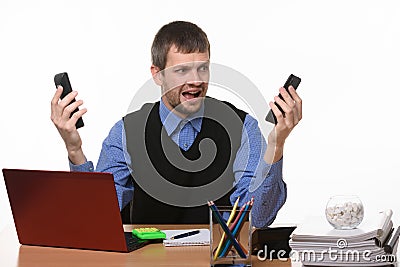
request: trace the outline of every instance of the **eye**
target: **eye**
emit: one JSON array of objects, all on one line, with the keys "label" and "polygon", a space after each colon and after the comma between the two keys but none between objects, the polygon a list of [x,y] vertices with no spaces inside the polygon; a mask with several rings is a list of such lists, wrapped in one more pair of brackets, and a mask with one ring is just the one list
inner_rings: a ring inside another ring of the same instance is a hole
[{"label": "eye", "polygon": [[200,67],[199,70],[200,71],[208,71],[209,67],[206,65],[204,65]]},{"label": "eye", "polygon": [[185,68],[177,68],[179,69],[175,69],[174,72],[177,73],[184,73],[188,70]]}]

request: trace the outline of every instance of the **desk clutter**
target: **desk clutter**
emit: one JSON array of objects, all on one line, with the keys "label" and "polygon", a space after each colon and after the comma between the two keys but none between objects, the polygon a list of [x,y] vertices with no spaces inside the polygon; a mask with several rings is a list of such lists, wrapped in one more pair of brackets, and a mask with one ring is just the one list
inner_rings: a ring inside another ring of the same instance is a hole
[{"label": "desk clutter", "polygon": [[210,234],[208,229],[200,229],[178,230],[161,230],[157,228],[153,227],[144,227],[142,228],[134,228],[132,231],[132,235],[137,242],[144,243],[144,245],[151,243],[163,243],[163,245],[167,247],[182,246],[199,246],[210,245]]},{"label": "desk clutter", "polygon": [[[255,199],[246,202],[240,207],[238,207],[239,199],[238,197],[233,207],[217,207],[212,201],[208,203],[210,210],[210,235],[212,236],[211,241],[211,266],[218,266],[226,264],[238,264],[241,266],[251,266],[251,210]],[[244,227],[246,221],[249,221],[248,225]],[[213,217],[217,223],[214,225]]]},{"label": "desk clutter", "polygon": [[166,237],[163,241],[164,246],[168,247],[185,246],[206,246],[210,245],[210,233],[208,229],[194,229],[192,230],[164,230]]},{"label": "desk clutter", "polygon": [[252,233],[252,255],[255,255],[263,259],[277,259],[290,258],[291,249],[289,245],[289,240],[292,233],[296,228],[297,226],[293,224],[270,226],[263,228],[256,228]]},{"label": "desk clutter", "polygon": [[157,228],[153,227],[147,227],[145,228],[135,228],[132,230],[132,234],[140,239],[165,239],[166,237],[166,233]]},{"label": "desk clutter", "polygon": [[396,263],[396,256],[400,227],[396,231],[393,226],[392,216],[393,212],[389,209],[375,214],[368,214],[357,228],[348,230],[338,229],[332,229],[332,226],[322,217],[311,217],[297,227],[292,234],[289,244],[292,249],[291,256],[292,260],[301,261],[304,266],[394,266]]},{"label": "desk clutter", "polygon": [[362,221],[364,216],[364,209],[363,205],[361,201],[357,196],[353,195],[339,195],[331,197],[327,204],[325,213],[328,221],[334,228],[339,229],[347,230],[356,228]]}]

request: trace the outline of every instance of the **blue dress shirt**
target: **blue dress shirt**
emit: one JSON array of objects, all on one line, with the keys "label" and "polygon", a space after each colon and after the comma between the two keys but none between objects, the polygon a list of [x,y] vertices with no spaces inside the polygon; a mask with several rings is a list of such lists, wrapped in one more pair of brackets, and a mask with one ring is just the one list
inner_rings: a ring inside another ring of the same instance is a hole
[{"label": "blue dress shirt", "polygon": [[[285,182],[282,179],[282,159],[274,164],[267,164],[263,159],[266,149],[266,142],[259,128],[256,120],[248,114],[245,118],[241,141],[241,145],[236,154],[233,166],[233,172],[235,179],[235,189],[230,198],[232,205],[240,195],[239,205],[241,206],[254,196],[254,203],[252,211],[252,221],[254,226],[259,227],[264,227],[270,225],[276,217],[277,213],[286,200],[287,191]],[[103,143],[102,148],[95,171],[100,172],[109,172],[113,173],[119,205],[121,210],[133,199],[134,189],[133,184],[130,178],[130,173],[127,162],[130,161],[126,152],[124,152],[125,134],[124,125],[121,119],[112,128]],[[193,143],[197,135],[201,131],[202,121],[203,107],[197,112],[189,117],[183,119],[171,112],[161,100],[159,113],[162,122],[167,133],[175,143],[184,150],[188,150]],[[80,165],[73,165],[70,161],[70,167],[71,171],[94,171],[93,164],[90,160]]]}]

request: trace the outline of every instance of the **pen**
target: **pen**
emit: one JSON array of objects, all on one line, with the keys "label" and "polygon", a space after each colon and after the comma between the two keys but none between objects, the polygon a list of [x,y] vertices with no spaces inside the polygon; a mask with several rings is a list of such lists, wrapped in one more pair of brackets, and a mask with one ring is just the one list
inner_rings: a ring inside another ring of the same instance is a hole
[{"label": "pen", "polygon": [[178,239],[194,235],[200,233],[200,231],[199,230],[195,230],[193,231],[192,231],[184,233],[174,236],[170,238],[171,240]]}]

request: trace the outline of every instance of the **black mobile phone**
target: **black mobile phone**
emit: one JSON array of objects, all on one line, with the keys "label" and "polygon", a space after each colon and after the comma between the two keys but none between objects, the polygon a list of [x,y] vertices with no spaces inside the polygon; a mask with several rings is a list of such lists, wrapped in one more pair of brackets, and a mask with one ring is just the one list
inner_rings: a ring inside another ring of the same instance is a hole
[{"label": "black mobile phone", "polygon": [[[283,87],[288,91],[289,86],[292,85],[296,91],[301,81],[301,78],[298,77],[292,74],[288,77],[288,78]],[[275,115],[272,110],[270,110],[267,115],[265,119],[267,121],[276,124],[277,122],[276,116]],[[284,112],[280,106],[275,102],[276,105],[280,111],[284,114]],[[283,100],[283,98],[280,93],[278,96]]]},{"label": "black mobile phone", "polygon": [[[54,80],[56,88],[60,85],[63,87],[63,91],[61,96],[60,99],[62,99],[71,92],[72,92],[72,89],[70,81],[67,73],[65,72],[57,74],[54,76]],[[83,120],[82,117],[77,120],[76,124],[75,124],[77,129],[84,126]],[[76,112],[80,110],[77,108],[72,112],[70,117]],[[70,104],[76,101],[74,97]]]}]

